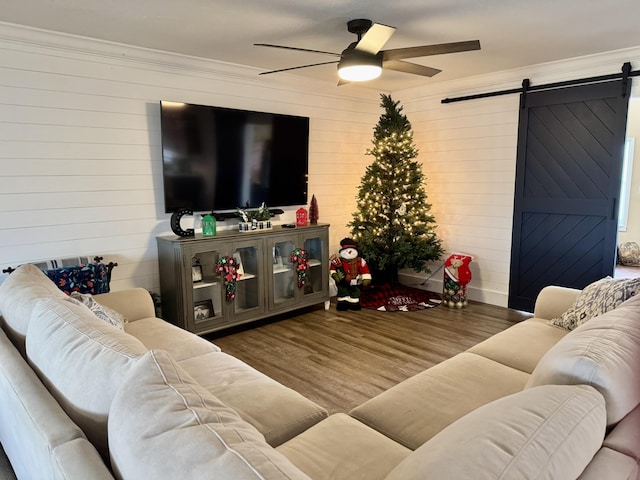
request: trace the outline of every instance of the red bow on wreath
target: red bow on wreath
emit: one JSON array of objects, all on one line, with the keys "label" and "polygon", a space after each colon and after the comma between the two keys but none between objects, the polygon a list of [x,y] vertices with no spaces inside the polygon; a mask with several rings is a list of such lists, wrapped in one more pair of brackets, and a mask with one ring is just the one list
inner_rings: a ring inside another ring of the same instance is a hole
[{"label": "red bow on wreath", "polygon": [[298,287],[301,288],[306,284],[309,266],[309,255],[307,251],[301,248],[294,248],[290,256],[290,260],[294,267],[297,273],[298,281]]},{"label": "red bow on wreath", "polygon": [[215,269],[215,274],[222,276],[226,290],[226,298],[227,302],[234,302],[237,287],[236,282],[240,276],[237,271],[237,264],[234,258],[230,256],[222,256],[218,258]]}]

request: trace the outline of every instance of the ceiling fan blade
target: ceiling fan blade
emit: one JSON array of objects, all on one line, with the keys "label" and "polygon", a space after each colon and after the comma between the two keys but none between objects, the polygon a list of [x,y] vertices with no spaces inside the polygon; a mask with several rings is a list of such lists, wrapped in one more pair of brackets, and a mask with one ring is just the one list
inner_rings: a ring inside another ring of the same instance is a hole
[{"label": "ceiling fan blade", "polygon": [[255,43],[254,46],[257,46],[275,48],[284,49],[298,51],[315,53],[326,54],[336,56],[340,56],[340,54],[332,52],[328,52],[324,51],[309,49],[294,47],[284,46],[271,44],[261,43]]},{"label": "ceiling fan blade", "polygon": [[374,23],[366,32],[358,42],[354,49],[376,55],[393,34],[397,28],[376,23]]},{"label": "ceiling fan blade", "polygon": [[479,40],[475,40],[471,41],[468,41],[440,44],[421,46],[393,49],[383,51],[383,60],[397,60],[407,58],[413,58],[436,55],[476,50],[481,49]]},{"label": "ceiling fan blade", "polygon": [[441,72],[439,69],[403,61],[401,60],[387,60],[383,62],[383,69],[385,69],[414,74],[429,77],[431,77]]},{"label": "ceiling fan blade", "polygon": [[335,64],[339,63],[339,60],[334,60],[336,61],[331,61],[311,64],[299,66],[280,69],[263,72],[259,73],[259,75],[263,75],[281,72],[299,69],[311,67],[316,66],[331,64]]}]

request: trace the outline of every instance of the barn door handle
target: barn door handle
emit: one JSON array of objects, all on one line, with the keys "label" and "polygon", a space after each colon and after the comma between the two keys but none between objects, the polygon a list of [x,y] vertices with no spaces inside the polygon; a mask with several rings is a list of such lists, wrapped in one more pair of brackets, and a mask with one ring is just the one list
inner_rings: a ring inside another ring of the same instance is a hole
[{"label": "barn door handle", "polygon": [[613,220],[617,217],[615,217],[616,212],[617,198],[613,196],[612,203],[611,216],[611,220]]}]

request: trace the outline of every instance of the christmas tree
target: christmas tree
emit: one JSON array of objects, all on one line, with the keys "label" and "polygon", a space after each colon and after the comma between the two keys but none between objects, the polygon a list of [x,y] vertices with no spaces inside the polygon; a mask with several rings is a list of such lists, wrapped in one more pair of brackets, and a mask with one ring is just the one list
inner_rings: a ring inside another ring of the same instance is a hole
[{"label": "christmas tree", "polygon": [[357,196],[357,210],[349,224],[353,238],[358,242],[359,253],[374,270],[374,281],[379,284],[383,281],[396,282],[400,268],[412,268],[417,271],[428,271],[427,262],[439,259],[444,252],[435,231],[435,219],[430,212],[431,206],[427,201],[424,176],[419,163],[414,160],[419,154],[413,140],[412,127],[398,102],[392,100],[391,96],[383,94],[381,105],[385,110],[374,130],[373,147],[365,153],[374,156],[374,161],[366,168]]}]

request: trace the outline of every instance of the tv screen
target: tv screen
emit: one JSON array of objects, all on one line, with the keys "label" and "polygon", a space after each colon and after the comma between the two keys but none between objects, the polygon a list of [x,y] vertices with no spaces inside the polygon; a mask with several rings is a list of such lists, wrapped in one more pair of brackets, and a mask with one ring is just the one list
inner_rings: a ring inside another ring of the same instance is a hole
[{"label": "tv screen", "polygon": [[259,207],[264,201],[270,208],[307,204],[308,145],[309,141],[309,117],[304,117],[181,103],[161,101],[161,129],[165,212],[170,213],[180,208],[188,208],[195,212],[232,210],[238,207]]}]

